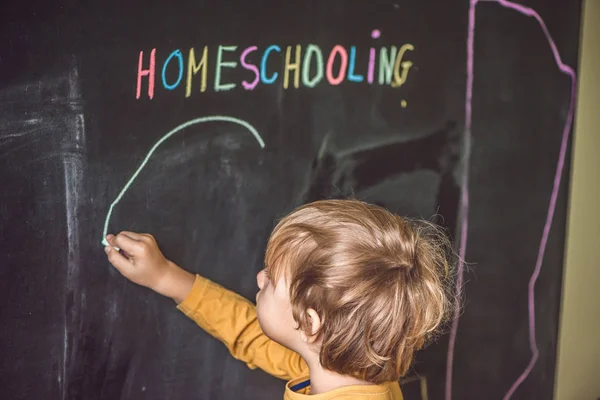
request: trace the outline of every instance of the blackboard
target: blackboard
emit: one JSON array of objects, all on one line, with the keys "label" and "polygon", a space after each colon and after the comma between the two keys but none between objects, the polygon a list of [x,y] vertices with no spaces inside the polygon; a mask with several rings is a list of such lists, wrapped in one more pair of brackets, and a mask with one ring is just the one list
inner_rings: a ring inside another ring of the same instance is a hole
[{"label": "blackboard", "polygon": [[[580,2],[530,1],[526,8],[506,1],[307,1],[299,3],[239,0],[218,2],[124,2],[120,4],[60,2],[11,3],[2,14],[0,60],[0,163],[2,173],[0,207],[0,397],[10,399],[50,398],[63,399],[280,399],[284,383],[233,360],[222,346],[175,310],[173,302],[125,281],[107,262],[100,243],[106,223],[110,233],[126,229],[153,233],[167,256],[190,271],[202,274],[251,299],[256,292],[255,274],[261,269],[265,243],[276,219],[303,203],[325,197],[357,197],[413,217],[431,218],[450,229],[458,251],[465,242],[464,305],[456,326],[418,355],[413,369],[402,383],[406,398],[451,399],[547,399],[552,397],[561,286],[573,96],[573,70],[577,64]],[[553,217],[535,286],[535,344],[540,352],[531,369],[529,291],[554,189]],[[185,122],[192,124],[174,133],[151,152],[156,143]],[[562,158],[565,165],[556,181],[557,161]],[[217,116],[215,122],[197,120]]]}]

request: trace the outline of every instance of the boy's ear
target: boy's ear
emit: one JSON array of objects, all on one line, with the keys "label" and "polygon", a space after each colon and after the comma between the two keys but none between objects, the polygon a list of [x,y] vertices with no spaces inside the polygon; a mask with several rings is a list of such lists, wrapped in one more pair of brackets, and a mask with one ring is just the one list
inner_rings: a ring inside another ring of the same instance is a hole
[{"label": "boy's ear", "polygon": [[317,312],[314,309],[310,308],[306,310],[307,315],[309,316],[311,333],[309,334],[303,333],[303,340],[309,343],[314,343],[318,339],[321,326],[321,320]]}]

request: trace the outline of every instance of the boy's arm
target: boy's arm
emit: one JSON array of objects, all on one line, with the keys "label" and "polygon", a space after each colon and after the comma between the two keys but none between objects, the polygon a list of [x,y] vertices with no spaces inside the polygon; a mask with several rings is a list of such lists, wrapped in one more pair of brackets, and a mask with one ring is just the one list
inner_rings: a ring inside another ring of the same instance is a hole
[{"label": "boy's arm", "polygon": [[282,346],[268,338],[261,329],[258,323],[255,306],[245,298],[203,277],[196,276],[191,292],[177,308],[194,321],[207,332],[225,344],[233,357],[245,362],[252,369],[257,367],[276,377],[287,380],[308,374],[308,369],[304,361],[297,353]]},{"label": "boy's arm", "polygon": [[[111,264],[128,279],[138,284],[149,288],[180,303],[178,308],[209,333],[224,343],[234,357],[247,363],[250,368],[258,367],[279,378],[288,379],[308,374],[307,366],[298,354],[280,345],[266,337],[259,326],[254,305],[242,297],[202,277],[193,275],[164,258],[155,240],[151,235],[132,232],[121,232],[118,236],[108,235],[106,239],[109,245],[104,248]],[[119,252],[114,248],[120,248],[124,253]]]}]

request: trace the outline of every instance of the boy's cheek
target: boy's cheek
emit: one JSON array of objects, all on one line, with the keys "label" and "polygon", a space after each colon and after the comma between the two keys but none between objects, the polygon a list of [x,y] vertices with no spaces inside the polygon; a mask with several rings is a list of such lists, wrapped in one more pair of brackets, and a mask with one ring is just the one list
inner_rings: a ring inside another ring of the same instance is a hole
[{"label": "boy's cheek", "polygon": [[261,329],[266,336],[275,341],[277,336],[277,328],[275,323],[274,325],[273,317],[275,316],[272,311],[265,307],[264,300],[256,307],[258,323]]},{"label": "boy's cheek", "polygon": [[257,299],[257,307],[256,305],[257,318],[260,326],[263,331],[265,331],[265,328],[268,329],[266,319],[268,314],[267,310],[264,309],[264,298],[262,301],[259,297],[259,299]]},{"label": "boy's cheek", "polygon": [[265,313],[264,313],[260,311],[260,307],[257,307],[257,317],[259,325],[264,334],[268,337],[272,339],[270,332],[268,321],[265,320]]}]

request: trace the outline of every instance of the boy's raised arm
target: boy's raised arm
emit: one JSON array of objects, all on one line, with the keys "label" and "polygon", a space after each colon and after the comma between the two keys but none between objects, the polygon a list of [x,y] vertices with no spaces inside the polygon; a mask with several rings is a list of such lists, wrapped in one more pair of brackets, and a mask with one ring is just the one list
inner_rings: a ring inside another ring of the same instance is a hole
[{"label": "boy's raised arm", "polygon": [[[205,278],[191,274],[165,258],[151,235],[128,232],[123,232],[116,236],[110,235],[106,238],[110,245],[105,248],[109,261],[129,280],[153,290],[162,295],[173,298],[178,304],[178,308],[207,332],[225,344],[232,356],[244,362],[252,369],[257,367],[272,375],[282,379],[291,379],[308,374],[308,369],[304,361],[297,353],[286,348],[268,338],[259,326],[255,306],[246,299]],[[119,247],[125,255],[112,248]]]},{"label": "boy's raised arm", "polygon": [[177,307],[207,332],[225,344],[233,357],[245,362],[250,369],[259,368],[276,377],[287,380],[308,374],[308,369],[304,361],[299,354],[280,345],[267,337],[259,326],[255,305],[243,297],[201,276],[197,276],[190,295]]},{"label": "boy's raised arm", "polygon": [[[116,236],[108,235],[107,240],[110,245],[105,247],[105,251],[111,264],[124,276],[131,281],[140,285],[147,287],[164,296],[172,298],[175,302],[180,303],[187,297],[191,290],[195,279],[194,275],[166,259],[160,250],[153,236],[146,234],[125,231]],[[121,254],[115,247],[120,249],[126,254]]]}]

